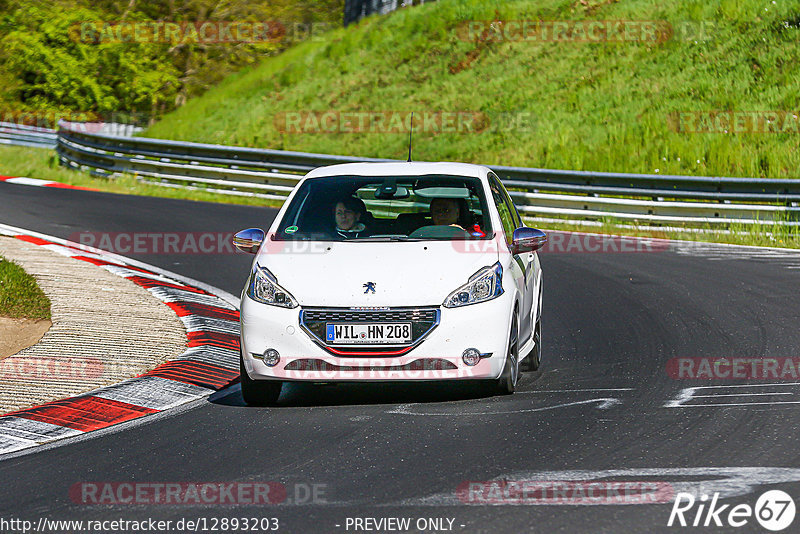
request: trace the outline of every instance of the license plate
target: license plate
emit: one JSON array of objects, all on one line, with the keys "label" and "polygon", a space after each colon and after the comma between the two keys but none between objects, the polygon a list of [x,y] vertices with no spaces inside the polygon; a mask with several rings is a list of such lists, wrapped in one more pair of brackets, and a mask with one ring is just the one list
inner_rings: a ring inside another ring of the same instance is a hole
[{"label": "license plate", "polygon": [[326,323],[326,341],[331,344],[393,344],[410,343],[412,339],[410,322],[404,323]]}]

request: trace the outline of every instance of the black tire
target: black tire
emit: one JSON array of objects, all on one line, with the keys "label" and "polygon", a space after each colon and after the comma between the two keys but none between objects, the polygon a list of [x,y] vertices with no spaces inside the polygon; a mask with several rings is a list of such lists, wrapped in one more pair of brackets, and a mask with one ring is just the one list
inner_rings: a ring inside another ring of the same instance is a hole
[{"label": "black tire", "polygon": [[246,404],[250,406],[270,406],[275,404],[279,398],[282,387],[282,381],[257,381],[250,378],[244,366],[243,359],[240,353],[240,363],[241,389],[243,398]]},{"label": "black tire", "polygon": [[493,386],[495,394],[506,395],[514,393],[519,376],[518,330],[516,316],[513,320],[509,338],[509,346],[505,364],[501,375],[494,381]]}]

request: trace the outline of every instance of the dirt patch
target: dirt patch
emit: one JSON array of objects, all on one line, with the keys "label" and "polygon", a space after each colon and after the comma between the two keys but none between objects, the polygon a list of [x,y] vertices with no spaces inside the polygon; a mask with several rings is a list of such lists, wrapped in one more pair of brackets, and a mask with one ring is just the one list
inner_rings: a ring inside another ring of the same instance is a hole
[{"label": "dirt patch", "polygon": [[492,40],[496,38],[496,35],[490,32],[490,28],[501,28],[504,23],[500,18],[499,11],[495,10],[495,17],[490,26],[485,27],[480,37],[475,37],[475,48],[467,52],[464,58],[456,63],[449,66],[449,73],[456,74],[470,68],[473,64],[485,51],[489,50],[492,44]]},{"label": "dirt patch", "polygon": [[52,324],[50,320],[21,319],[0,317],[0,360],[17,353],[23,349],[36,344],[50,328]]}]

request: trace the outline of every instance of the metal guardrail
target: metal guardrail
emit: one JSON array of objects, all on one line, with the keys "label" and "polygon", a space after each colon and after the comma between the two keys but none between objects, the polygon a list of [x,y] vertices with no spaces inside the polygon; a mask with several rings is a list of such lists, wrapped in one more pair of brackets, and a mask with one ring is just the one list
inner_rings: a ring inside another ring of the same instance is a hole
[{"label": "metal guardrail", "polygon": [[[41,148],[55,148],[57,141],[57,131],[53,129],[0,121],[0,144]],[[104,122],[86,123],[66,122],[62,121],[59,126],[63,128],[82,129],[88,132],[94,132],[112,136],[132,135],[144,129],[131,124],[109,123]]]},{"label": "metal guardrail", "polygon": [[36,127],[5,122],[0,122],[0,144],[35,147],[50,148],[55,148],[56,144],[56,131],[51,129]]},{"label": "metal guardrail", "polygon": [[[612,218],[660,223],[677,223],[744,224],[778,222],[789,225],[800,225],[800,179],[775,179],[671,176],[556,170],[498,166],[490,166],[504,182],[524,216],[566,216],[590,219]],[[84,167],[107,174],[130,173],[166,186],[198,187],[227,194],[256,196],[277,199],[285,198],[303,174],[317,167],[341,163],[394,161],[384,159],[364,158],[194,143],[135,137],[115,137],[71,130],[63,128],[58,131],[56,149],[63,164],[75,167]]]}]

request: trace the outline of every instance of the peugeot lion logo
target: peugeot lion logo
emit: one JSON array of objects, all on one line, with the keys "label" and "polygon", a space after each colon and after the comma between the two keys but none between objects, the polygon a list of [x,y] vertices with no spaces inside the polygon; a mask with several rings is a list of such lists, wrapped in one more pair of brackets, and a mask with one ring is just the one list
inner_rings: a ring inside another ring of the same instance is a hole
[{"label": "peugeot lion logo", "polygon": [[362,285],[365,289],[364,294],[372,293],[374,294],[376,293],[375,289],[375,285],[377,285],[373,282],[368,282]]}]

